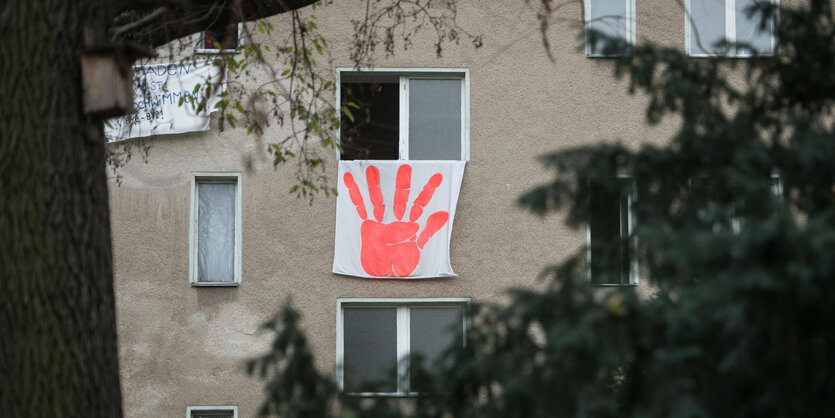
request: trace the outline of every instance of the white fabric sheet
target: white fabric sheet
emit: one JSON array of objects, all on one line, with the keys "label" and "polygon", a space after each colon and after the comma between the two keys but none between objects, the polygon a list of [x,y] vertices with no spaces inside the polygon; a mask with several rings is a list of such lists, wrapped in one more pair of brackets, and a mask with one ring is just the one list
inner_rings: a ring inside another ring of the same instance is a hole
[{"label": "white fabric sheet", "polygon": [[[219,100],[218,93],[225,91],[225,79],[219,89],[215,89],[221,78],[220,69],[210,62],[204,61],[190,62],[159,64],[134,67],[134,103],[137,113],[131,114],[108,120],[109,126],[105,123],[105,135],[108,141],[112,142],[125,140],[130,138],[154,135],[171,134],[210,130],[210,116]],[[205,94],[209,94],[205,109],[195,113],[196,106]],[[207,90],[207,82],[212,82],[212,91]],[[180,98],[184,102],[180,106]]]},{"label": "white fabric sheet", "polygon": [[465,165],[463,161],[357,161],[339,161],[339,170],[333,273],[370,278],[422,278],[455,276],[449,260],[449,246],[454,216]]}]

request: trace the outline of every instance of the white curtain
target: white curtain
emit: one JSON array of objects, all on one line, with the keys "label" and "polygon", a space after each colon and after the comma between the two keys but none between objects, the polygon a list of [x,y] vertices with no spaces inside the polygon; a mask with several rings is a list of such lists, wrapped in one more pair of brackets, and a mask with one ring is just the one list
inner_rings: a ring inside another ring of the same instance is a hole
[{"label": "white curtain", "polygon": [[[628,5],[626,0],[615,1],[609,0],[595,0],[590,2],[590,10],[588,11],[589,21],[589,28],[614,39],[627,40],[627,9]],[[602,54],[606,43],[599,41],[595,45],[591,45],[592,49],[590,52],[594,55]]]},{"label": "white curtain", "polygon": [[691,52],[695,54],[724,54],[726,51],[715,48],[716,43],[726,38],[725,24],[726,20],[725,5],[725,0],[690,0],[690,7],[691,31],[690,36]]},{"label": "white curtain", "polygon": [[199,183],[198,236],[198,282],[234,282],[235,247],[235,205],[236,183]]},{"label": "white curtain", "polygon": [[771,42],[771,30],[770,26],[765,30],[760,30],[759,24],[763,14],[757,13],[751,17],[747,17],[747,10],[756,4],[758,0],[736,0],[735,4],[736,10],[735,16],[736,38],[736,43],[739,44],[743,43],[748,44],[755,50],[753,51],[738,47],[737,54],[751,54],[755,53],[764,54],[768,54],[772,53]]}]

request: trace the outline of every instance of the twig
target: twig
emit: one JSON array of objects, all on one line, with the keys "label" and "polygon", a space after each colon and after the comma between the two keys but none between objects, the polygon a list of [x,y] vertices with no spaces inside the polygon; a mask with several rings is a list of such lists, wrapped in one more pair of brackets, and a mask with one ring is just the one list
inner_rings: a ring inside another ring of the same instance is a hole
[{"label": "twig", "polygon": [[147,24],[166,13],[168,10],[167,6],[161,6],[147,15],[142,18],[138,20],[122,26],[113,29],[113,33],[114,37],[118,36],[129,31],[139,28]]}]

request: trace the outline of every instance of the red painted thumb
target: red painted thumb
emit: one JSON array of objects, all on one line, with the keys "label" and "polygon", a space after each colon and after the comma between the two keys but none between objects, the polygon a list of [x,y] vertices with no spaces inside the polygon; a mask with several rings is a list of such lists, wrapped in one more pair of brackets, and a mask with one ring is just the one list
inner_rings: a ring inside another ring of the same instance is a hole
[{"label": "red painted thumb", "polygon": [[417,244],[420,249],[424,247],[427,241],[439,230],[445,225],[448,220],[449,216],[448,212],[442,211],[431,214],[426,222],[425,227],[418,237]]}]

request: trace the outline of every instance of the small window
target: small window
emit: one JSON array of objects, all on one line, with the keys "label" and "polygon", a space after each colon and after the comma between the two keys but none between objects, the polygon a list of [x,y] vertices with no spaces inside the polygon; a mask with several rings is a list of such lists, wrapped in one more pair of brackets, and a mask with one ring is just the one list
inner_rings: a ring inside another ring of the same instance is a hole
[{"label": "small window", "polygon": [[688,0],[685,19],[686,25],[686,47],[688,55],[696,57],[719,56],[744,57],[756,55],[772,55],[775,47],[774,29],[776,19],[770,19],[764,28],[760,26],[761,18],[761,12],[749,17],[748,10],[757,3],[766,3],[777,0]]},{"label": "small window", "polygon": [[396,396],[410,396],[426,393],[438,392],[431,384],[423,372],[431,373],[439,367],[444,353],[451,347],[463,347],[465,342],[466,320],[465,310],[469,299],[399,299],[389,300],[367,299],[339,299],[337,314],[337,377],[340,389],[347,394],[363,396],[389,395]]},{"label": "small window", "polygon": [[190,242],[190,281],[192,285],[210,285],[233,286],[240,283],[241,265],[241,174],[222,174],[204,173],[195,175],[192,190]]},{"label": "small window", "polygon": [[783,190],[783,181],[781,175],[778,173],[772,173],[770,179],[771,177],[771,194],[779,200],[782,200],[784,191]]},{"label": "small window", "polygon": [[635,43],[636,34],[635,27],[635,0],[585,0],[586,28],[586,52],[588,57],[601,57],[627,55],[630,49]]},{"label": "small window", "polygon": [[236,406],[191,406],[187,408],[187,418],[238,418],[237,408]]},{"label": "small window", "polygon": [[340,85],[340,106],[352,113],[353,119],[343,114],[339,133],[342,150],[340,157],[343,160],[466,160],[468,155],[468,71],[461,70],[390,71],[386,70],[360,71],[339,69]]},{"label": "small window", "polygon": [[633,234],[634,219],[631,208],[634,195],[634,181],[628,176],[614,178],[610,184],[591,184],[589,202],[588,245],[589,278],[592,284],[604,286],[621,285],[635,285],[638,281],[638,268],[636,254],[637,244]]},{"label": "small window", "polygon": [[242,43],[242,23],[237,23],[224,26],[214,27],[202,32],[195,34],[195,40],[196,46],[195,53],[237,53]]},{"label": "small window", "polygon": [[[715,203],[711,198],[717,194],[706,185],[708,178],[701,177],[690,180],[692,197],[691,201],[695,204],[697,220],[708,230],[715,234],[725,232],[729,229],[735,234],[739,234],[745,224],[744,214],[740,214],[740,208],[747,207],[750,211],[752,204],[758,207],[763,207],[764,202],[758,198],[755,202],[746,202],[737,196],[728,208]],[[779,173],[771,173],[769,180],[769,199],[774,199],[778,202],[783,200],[783,188],[782,179]]]}]

